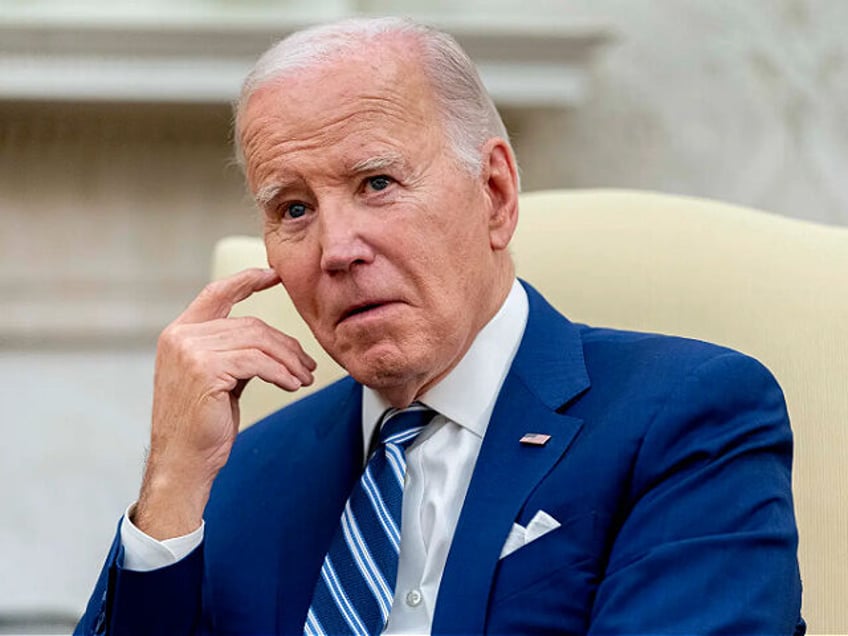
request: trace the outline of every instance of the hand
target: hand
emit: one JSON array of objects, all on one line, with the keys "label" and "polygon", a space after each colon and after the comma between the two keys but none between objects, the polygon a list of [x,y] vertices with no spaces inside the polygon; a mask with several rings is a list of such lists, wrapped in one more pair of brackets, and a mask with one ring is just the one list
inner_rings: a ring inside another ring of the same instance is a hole
[{"label": "hand", "polygon": [[297,341],[254,317],[232,318],[227,317],[235,303],[281,282],[272,269],[250,269],[208,285],[179,317],[162,332],[158,342],[154,383],[154,395],[150,449],[138,504],[132,520],[142,531],[159,540],[187,534],[199,527],[213,480],[226,462],[239,428],[239,397],[249,379],[258,377],[283,389],[293,391],[312,382],[316,364],[302,349]]}]

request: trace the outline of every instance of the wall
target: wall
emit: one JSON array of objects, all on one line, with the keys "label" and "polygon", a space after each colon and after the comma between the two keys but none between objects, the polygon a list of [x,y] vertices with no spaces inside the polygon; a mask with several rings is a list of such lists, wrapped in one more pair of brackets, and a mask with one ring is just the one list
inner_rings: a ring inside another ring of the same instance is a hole
[{"label": "wall", "polygon": [[238,169],[232,163],[229,143],[229,106],[96,105],[0,103],[0,375],[0,394],[4,408],[4,441],[0,450],[0,634],[3,614],[22,610],[76,615],[81,611],[122,511],[137,495],[150,419],[150,400],[156,333],[182,310],[206,280],[213,241],[226,234],[258,232],[257,218],[244,194]]},{"label": "wall", "polygon": [[[597,68],[597,80],[589,102],[575,112],[539,115],[545,121],[520,141],[528,188],[564,185],[571,187],[624,186],[719,198],[801,218],[848,225],[848,117],[848,38],[844,37],[848,16],[848,3],[837,0],[685,0],[642,2],[623,0],[567,0],[568,11],[609,21],[620,33],[620,41],[606,52]],[[561,138],[561,153],[539,156],[529,149],[546,134]]]}]

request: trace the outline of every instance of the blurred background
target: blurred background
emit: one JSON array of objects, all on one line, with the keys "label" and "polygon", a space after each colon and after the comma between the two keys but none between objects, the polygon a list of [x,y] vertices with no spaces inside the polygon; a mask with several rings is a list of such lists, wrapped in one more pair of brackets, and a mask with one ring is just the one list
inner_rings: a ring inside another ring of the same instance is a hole
[{"label": "blurred background", "polygon": [[213,241],[229,233],[258,233],[258,220],[231,157],[231,102],[254,58],[275,40],[299,26],[353,14],[406,14],[454,32],[481,66],[485,80],[502,109],[517,150],[525,191],[544,188],[629,187],[716,198],[823,223],[848,225],[848,1],[830,0],[188,0],[178,3],[161,0],[0,0],[0,383],[4,422],[0,458],[0,630],[63,631],[82,610],[121,514],[137,493],[148,429],[155,339],[161,328],[176,316],[207,280]]}]

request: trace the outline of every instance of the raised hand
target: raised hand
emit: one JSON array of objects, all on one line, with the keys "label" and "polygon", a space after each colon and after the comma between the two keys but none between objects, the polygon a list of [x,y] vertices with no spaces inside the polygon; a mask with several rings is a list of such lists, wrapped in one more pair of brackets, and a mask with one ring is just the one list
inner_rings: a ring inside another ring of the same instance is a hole
[{"label": "raised hand", "polygon": [[255,376],[290,392],[311,383],[316,365],[296,340],[254,317],[228,318],[233,305],[253,294],[279,283],[279,278],[273,269],[248,269],[228,278],[209,284],[177,319],[161,333],[157,349],[150,448],[139,500],[133,515],[135,525],[154,538],[161,540],[189,533],[199,527],[214,477],[226,462],[239,427],[238,399],[247,382]]}]

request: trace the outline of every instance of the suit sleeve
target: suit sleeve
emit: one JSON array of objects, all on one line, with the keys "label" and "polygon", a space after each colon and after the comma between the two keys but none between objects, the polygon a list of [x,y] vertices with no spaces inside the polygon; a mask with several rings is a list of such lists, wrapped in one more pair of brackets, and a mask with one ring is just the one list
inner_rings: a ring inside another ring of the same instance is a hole
[{"label": "suit sleeve", "polygon": [[193,636],[201,633],[201,603],[203,572],[203,543],[183,559],[170,566],[146,572],[139,572],[124,569],[119,523],[119,528],[86,609],[74,632],[75,636],[112,635],[128,636],[156,634],[167,634],[171,636]]},{"label": "suit sleeve", "polygon": [[797,560],[797,536],[791,491],[792,438],[782,392],[769,372],[754,360],[729,351],[707,361],[682,378],[649,427],[635,462],[628,508],[614,541],[604,577],[595,597],[590,634],[791,634],[804,626],[800,618],[800,581]]}]

